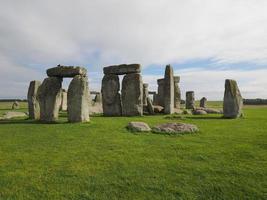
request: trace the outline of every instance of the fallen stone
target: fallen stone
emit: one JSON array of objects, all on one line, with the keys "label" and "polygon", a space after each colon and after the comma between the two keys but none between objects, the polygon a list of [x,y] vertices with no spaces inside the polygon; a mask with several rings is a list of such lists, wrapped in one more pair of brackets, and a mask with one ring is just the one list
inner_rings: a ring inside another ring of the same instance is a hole
[{"label": "fallen stone", "polygon": [[68,111],[68,121],[71,122],[86,122],[90,120],[89,117],[89,105],[88,101],[89,97],[89,92],[88,81],[87,77],[82,76],[80,75],[76,75],[71,82],[69,86],[67,95]]},{"label": "fallen stone", "polygon": [[120,89],[120,84],[118,75],[110,74],[112,75],[104,75],[103,79],[102,80],[102,89],[101,87],[102,98],[103,112],[104,116],[120,116],[122,115],[121,98],[119,91]]},{"label": "fallen stone", "polygon": [[134,132],[147,132],[151,131],[151,129],[146,123],[142,122],[130,122],[127,127],[128,129]]},{"label": "fallen stone", "polygon": [[154,127],[153,126],[152,131],[156,133],[175,134],[193,133],[200,131],[199,130],[196,125],[181,123],[165,123],[167,124],[162,124]]},{"label": "fallen stone", "polygon": [[86,76],[87,70],[85,68],[76,66],[62,66],[58,65],[57,67],[51,68],[46,71],[48,76],[51,77],[73,77],[77,75]]},{"label": "fallen stone", "polygon": [[207,112],[209,114],[223,114],[223,111],[221,110],[210,108],[204,108],[203,110]]},{"label": "fallen stone", "polygon": [[204,110],[194,110],[193,113],[195,115],[205,115],[208,113]]},{"label": "fallen stone", "polygon": [[103,68],[104,74],[111,74],[120,75],[134,73],[140,73],[141,71],[141,65],[139,64],[120,64],[122,65],[117,65],[105,67]]},{"label": "fallen stone", "polygon": [[152,106],[154,107],[154,113],[163,113],[164,109],[164,107],[157,105]]},{"label": "fallen stone", "polygon": [[125,75],[122,81],[122,88],[121,92],[122,98],[122,115],[125,116],[139,116],[143,115],[143,85],[142,78],[140,74],[128,74],[126,75]]},{"label": "fallen stone", "polygon": [[192,115],[192,111],[190,110],[183,110],[183,114],[188,115]]},{"label": "fallen stone", "polygon": [[223,107],[223,113],[225,118],[237,118],[241,116],[242,115],[243,101],[241,94],[237,85],[237,82],[234,80],[227,79],[225,82],[225,89]]},{"label": "fallen stone", "polygon": [[2,118],[3,119],[9,119],[19,117],[26,117],[27,115],[27,114],[23,112],[19,112],[9,111],[7,112],[5,112]]}]

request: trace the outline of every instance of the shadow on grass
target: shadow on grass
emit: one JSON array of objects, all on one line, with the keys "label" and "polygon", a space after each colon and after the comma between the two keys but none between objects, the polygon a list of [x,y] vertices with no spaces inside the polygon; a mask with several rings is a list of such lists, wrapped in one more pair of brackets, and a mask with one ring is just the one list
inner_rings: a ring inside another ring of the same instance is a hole
[{"label": "shadow on grass", "polygon": [[24,119],[2,119],[4,120],[0,120],[0,125],[5,124],[30,124],[28,125],[33,124],[65,124],[69,122],[67,121],[61,121],[53,122],[47,123],[49,122],[44,122],[36,120]]},{"label": "shadow on grass", "polygon": [[223,116],[205,116],[207,117],[199,116],[187,116],[186,119],[195,119],[200,120],[198,119],[205,120],[212,120],[210,119],[216,120],[221,119],[219,120],[227,119],[222,117]]}]

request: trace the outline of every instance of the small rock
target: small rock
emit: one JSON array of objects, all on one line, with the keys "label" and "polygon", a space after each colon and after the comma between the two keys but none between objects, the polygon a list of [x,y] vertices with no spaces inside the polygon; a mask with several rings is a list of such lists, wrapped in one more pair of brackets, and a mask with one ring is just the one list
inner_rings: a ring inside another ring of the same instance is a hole
[{"label": "small rock", "polygon": [[165,123],[167,124],[163,124],[153,127],[152,130],[153,132],[158,133],[175,134],[190,133],[194,133],[200,130],[195,125],[182,123]]},{"label": "small rock", "polygon": [[136,132],[147,132],[151,131],[151,129],[146,123],[142,122],[130,122],[127,127],[129,130]]}]

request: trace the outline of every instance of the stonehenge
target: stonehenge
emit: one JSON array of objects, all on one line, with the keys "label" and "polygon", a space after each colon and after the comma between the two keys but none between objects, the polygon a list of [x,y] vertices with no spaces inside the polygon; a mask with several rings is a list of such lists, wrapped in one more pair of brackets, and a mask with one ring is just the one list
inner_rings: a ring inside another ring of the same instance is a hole
[{"label": "stonehenge", "polygon": [[28,90],[27,98],[28,102],[28,105],[29,119],[33,119],[36,120],[40,119],[40,109],[39,102],[37,98],[37,93],[39,88],[41,84],[41,82],[39,81],[33,80],[35,81],[31,81]]},{"label": "stonehenge", "polygon": [[64,89],[62,89],[61,94],[61,99],[60,110],[63,111],[67,111],[67,91]]},{"label": "stonehenge", "polygon": [[58,119],[58,115],[61,101],[61,94],[62,78],[56,77],[48,77],[50,78],[45,78],[38,90],[38,94],[37,94],[40,107],[40,120],[44,122],[54,122]]},{"label": "stonehenge", "polygon": [[[89,109],[88,100],[89,96],[88,79],[86,74],[87,70],[82,67],[66,66],[62,66],[58,65],[57,67],[51,68],[46,71],[48,76],[41,84],[39,81],[31,81],[28,91],[29,119],[40,119],[40,121],[49,123],[54,122],[58,119],[59,110],[67,110],[69,122],[85,122],[89,121]],[[62,82],[64,77],[71,77],[73,78],[70,84],[67,93],[62,87]]]},{"label": "stonehenge", "polygon": [[[143,83],[141,73],[140,75],[141,70],[141,66],[138,64],[123,64],[119,65],[104,67],[103,72],[104,72],[104,76],[102,80],[102,88],[101,88],[103,107],[103,112],[104,116],[139,116],[143,115]],[[124,75],[122,82],[121,93],[120,92],[120,88],[119,75]]]},{"label": "stonehenge", "polygon": [[121,100],[121,96],[119,92],[120,91],[120,87],[119,76],[117,75],[112,74],[108,75],[104,75],[103,79],[102,80],[102,89],[101,87],[102,98],[103,114],[106,116],[121,116],[122,112]]},{"label": "stonehenge", "polygon": [[223,114],[225,118],[237,118],[241,116],[242,114],[243,100],[240,92],[236,81],[234,80],[226,79],[225,82],[225,88],[223,106]]},{"label": "stonehenge", "polygon": [[200,107],[205,108],[206,108],[207,100],[206,96],[205,98],[204,96],[202,99],[201,97],[200,103]]},{"label": "stonehenge", "polygon": [[178,108],[180,108],[181,98],[181,93],[178,83],[179,85],[180,79],[180,77],[178,76],[174,76],[174,108],[180,109]]},{"label": "stonehenge", "polygon": [[187,91],[186,94],[186,109],[194,109],[195,107],[195,98],[194,91]]},{"label": "stonehenge", "polygon": [[164,83],[164,113],[167,114],[172,114],[174,111],[174,83],[173,70],[171,66],[169,65],[167,65],[165,70]]},{"label": "stonehenge", "polygon": [[89,96],[88,90],[89,91],[88,85],[88,81],[86,76],[78,75],[76,75],[72,80],[69,86],[68,93],[67,92],[68,102],[67,100],[68,106],[68,121],[71,122],[84,122],[89,121],[89,106],[88,102]]}]

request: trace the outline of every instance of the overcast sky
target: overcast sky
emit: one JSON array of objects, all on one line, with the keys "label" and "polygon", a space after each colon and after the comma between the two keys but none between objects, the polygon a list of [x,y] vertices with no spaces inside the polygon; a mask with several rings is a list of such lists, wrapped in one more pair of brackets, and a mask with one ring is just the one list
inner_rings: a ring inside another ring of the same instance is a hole
[{"label": "overcast sky", "polygon": [[[209,99],[222,99],[225,78],[237,79],[243,98],[267,98],[267,0],[22,0],[0,0],[0,98],[26,97],[28,84],[32,80],[43,80],[46,75],[45,70],[58,64],[65,65],[76,65],[85,66],[88,70],[91,90],[99,90],[101,86],[102,68],[109,65],[124,63],[140,63],[142,67],[143,81],[149,83],[149,90],[157,90],[156,79],[163,77],[165,65],[170,64],[174,67],[175,75],[181,76],[181,87],[183,94],[188,90],[194,90],[197,98],[205,96]],[[69,81],[65,81],[65,87]]]}]

